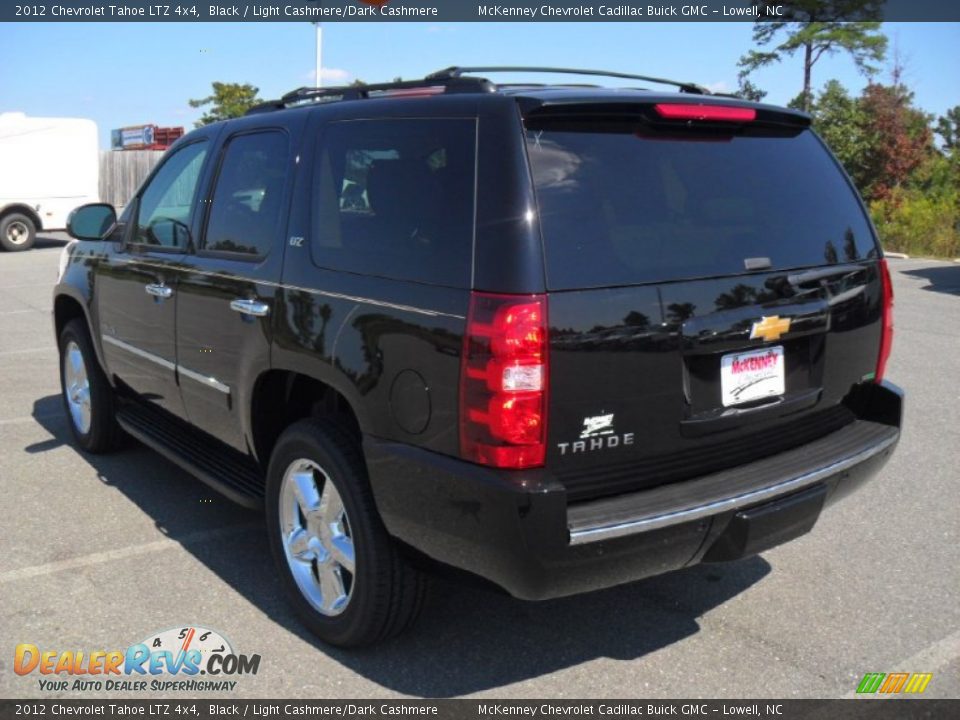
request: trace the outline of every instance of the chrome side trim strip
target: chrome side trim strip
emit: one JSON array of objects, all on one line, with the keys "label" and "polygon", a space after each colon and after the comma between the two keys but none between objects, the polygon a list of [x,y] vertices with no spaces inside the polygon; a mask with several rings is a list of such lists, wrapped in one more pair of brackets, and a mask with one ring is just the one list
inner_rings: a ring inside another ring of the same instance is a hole
[{"label": "chrome side trim strip", "polygon": [[431,317],[446,317],[462,320],[467,318],[463,315],[449,313],[400,304],[396,304],[365,297],[346,295],[334,292],[251,278],[171,265],[164,265],[143,260],[119,258],[114,258],[107,259],[107,263],[129,264],[145,266],[163,270],[180,272],[220,278],[232,281],[239,281],[294,291],[304,292],[392,309],[420,314]]},{"label": "chrome side trim strip", "polygon": [[230,394],[230,387],[212,377],[206,376],[178,365],[152,353],[146,351],[111,336],[102,335],[103,341],[132,354],[157,364],[163,367],[225,394]]},{"label": "chrome side trim strip", "polygon": [[860,452],[831,464],[758,490],[696,506],[658,515],[643,517],[612,525],[584,528],[570,531],[570,544],[575,545],[611,539],[679,524],[738,508],[806,487],[859,464],[884,451],[898,440],[898,433]]},{"label": "chrome side trim strip", "polygon": [[174,371],[177,369],[175,364],[159,356],[136,347],[109,335],[102,335],[102,340],[107,343],[112,345],[132,354],[157,364],[169,370]]},{"label": "chrome side trim strip", "polygon": [[333,292],[282,284],[265,283],[279,288],[310,293],[343,300],[403,311],[416,313],[432,317],[448,317],[458,319],[466,319],[465,316],[431,310],[400,304],[391,303],[358,296],[347,295]]},{"label": "chrome side trim strip", "polygon": [[229,386],[213,378],[178,365],[177,372],[181,375],[222,393],[229,395],[231,391]]}]

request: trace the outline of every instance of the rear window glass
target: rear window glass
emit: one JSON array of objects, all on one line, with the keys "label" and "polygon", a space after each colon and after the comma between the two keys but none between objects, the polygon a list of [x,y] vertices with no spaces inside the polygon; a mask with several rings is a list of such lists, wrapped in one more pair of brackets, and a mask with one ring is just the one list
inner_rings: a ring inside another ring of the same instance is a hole
[{"label": "rear window glass", "polygon": [[313,255],[316,263],[323,267],[383,277],[458,287],[469,286],[473,233],[475,170],[475,121],[471,119],[390,119],[334,122],[327,126],[316,171]]},{"label": "rear window glass", "polygon": [[561,130],[529,128],[527,146],[537,193],[550,289],[598,287],[742,273],[747,259],[768,258],[774,270],[854,261],[877,256],[872,233],[857,200],[844,177],[814,135],[807,130],[793,137],[710,136],[706,137],[654,137],[625,132],[580,131],[567,125]]}]

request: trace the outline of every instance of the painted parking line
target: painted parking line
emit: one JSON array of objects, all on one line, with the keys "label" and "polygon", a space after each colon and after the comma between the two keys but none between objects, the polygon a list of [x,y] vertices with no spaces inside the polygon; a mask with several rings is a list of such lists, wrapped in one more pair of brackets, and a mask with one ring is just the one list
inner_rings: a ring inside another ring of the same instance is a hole
[{"label": "painted parking line", "polygon": [[250,522],[245,524],[191,533],[176,539],[167,538],[147,543],[90,554],[68,559],[21,568],[0,573],[0,585],[12,582],[34,578],[125,559],[132,557],[174,549],[180,547],[208,542],[254,529],[259,526]]},{"label": "painted parking line", "polygon": [[28,354],[42,352],[54,352],[58,349],[53,345],[49,346],[30,348],[14,350],[0,351],[0,356],[16,355],[21,354]]},{"label": "painted parking line", "polygon": [[39,422],[56,419],[65,417],[60,413],[55,414],[50,414],[34,416],[22,416],[4,419],[0,419],[0,426],[5,425],[10,425],[33,422]]},{"label": "painted parking line", "polygon": [[933,672],[941,669],[960,658],[960,630],[933,643],[907,659],[897,663],[892,667],[919,672]]}]

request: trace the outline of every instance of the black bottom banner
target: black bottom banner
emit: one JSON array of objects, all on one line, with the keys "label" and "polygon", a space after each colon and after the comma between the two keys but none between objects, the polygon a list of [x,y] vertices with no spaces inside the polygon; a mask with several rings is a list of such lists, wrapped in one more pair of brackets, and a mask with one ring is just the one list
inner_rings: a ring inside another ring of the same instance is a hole
[{"label": "black bottom banner", "polygon": [[0,700],[0,719],[18,718],[89,717],[114,718],[146,717],[175,719],[182,718],[308,718],[377,717],[439,718],[445,720],[470,720],[507,717],[556,718],[606,717],[610,720],[645,717],[727,718],[742,717],[790,720],[808,718],[891,720],[960,717],[960,700],[938,700],[879,698],[864,698],[842,700],[754,700],[732,701],[700,700],[563,700],[484,701],[478,700],[394,701],[344,700],[72,700]]}]

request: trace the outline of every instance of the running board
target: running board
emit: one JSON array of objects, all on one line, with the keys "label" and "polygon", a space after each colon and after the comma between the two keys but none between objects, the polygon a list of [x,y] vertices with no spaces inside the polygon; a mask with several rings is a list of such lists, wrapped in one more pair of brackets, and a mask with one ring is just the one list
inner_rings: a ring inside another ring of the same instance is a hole
[{"label": "running board", "polygon": [[161,410],[151,408],[138,402],[130,402],[120,407],[116,420],[126,432],[196,477],[237,504],[257,510],[263,506],[264,492],[264,480],[256,463],[249,457],[225,445],[219,441],[171,417]]}]

